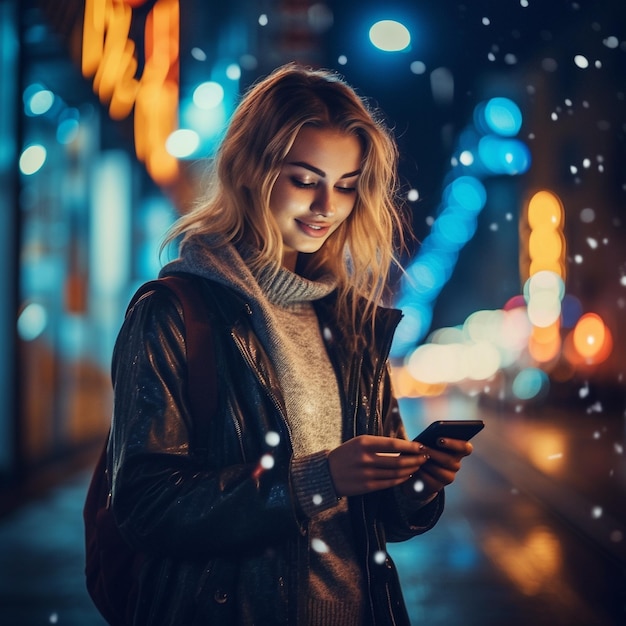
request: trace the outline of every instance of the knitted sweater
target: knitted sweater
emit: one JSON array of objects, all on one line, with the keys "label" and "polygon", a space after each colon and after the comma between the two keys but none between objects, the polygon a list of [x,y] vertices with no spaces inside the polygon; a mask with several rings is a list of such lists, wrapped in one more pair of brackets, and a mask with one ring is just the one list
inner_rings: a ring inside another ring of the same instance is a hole
[{"label": "knitted sweater", "polygon": [[308,610],[311,626],[360,626],[363,622],[363,578],[355,552],[346,500],[337,500],[328,467],[327,456],[329,451],[341,444],[342,414],[337,379],[325,348],[312,302],[329,294],[335,288],[332,277],[309,281],[283,268],[276,273],[268,270],[255,275],[250,272],[245,260],[252,253],[243,249],[243,255],[230,244],[225,245],[210,236],[193,237],[181,250],[181,258],[167,265],[161,275],[179,271],[191,272],[230,286],[244,296],[257,314],[252,317],[256,332],[274,364],[282,389],[293,446],[292,481],[300,510],[309,517],[310,562],[308,588]]}]

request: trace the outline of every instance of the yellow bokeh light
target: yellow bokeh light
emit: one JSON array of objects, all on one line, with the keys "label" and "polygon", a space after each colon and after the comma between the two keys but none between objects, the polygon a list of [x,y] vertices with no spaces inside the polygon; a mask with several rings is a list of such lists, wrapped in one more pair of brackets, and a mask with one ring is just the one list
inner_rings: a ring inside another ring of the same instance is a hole
[{"label": "yellow bokeh light", "polygon": [[527,278],[544,271],[551,272],[565,279],[566,273],[565,261],[566,257],[566,242],[563,230],[565,218],[563,206],[557,195],[547,190],[541,190],[534,194],[529,201],[526,212],[527,229],[523,225],[521,233],[523,238],[521,254],[521,269]]},{"label": "yellow bokeh light", "polygon": [[538,259],[544,261],[555,262],[562,258],[564,247],[564,240],[562,234],[557,230],[542,225],[533,229],[529,236],[528,249],[531,259]]},{"label": "yellow bokeh light", "polygon": [[534,275],[540,272],[545,271],[551,272],[563,277],[565,276],[565,271],[563,262],[559,259],[557,260],[553,260],[542,258],[532,259],[529,268],[529,275]]},{"label": "yellow bokeh light", "polygon": [[564,215],[561,201],[556,195],[546,190],[543,190],[536,193],[531,199],[528,206],[528,223],[532,230],[542,227],[557,229],[562,227]]}]

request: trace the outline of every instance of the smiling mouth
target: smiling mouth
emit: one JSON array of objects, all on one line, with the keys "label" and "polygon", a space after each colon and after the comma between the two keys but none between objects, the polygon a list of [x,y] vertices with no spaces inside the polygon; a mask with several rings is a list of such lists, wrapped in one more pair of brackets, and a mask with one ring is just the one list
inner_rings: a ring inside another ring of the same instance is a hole
[{"label": "smiling mouth", "polygon": [[319,237],[323,236],[329,232],[330,226],[329,224],[319,224],[309,223],[303,222],[299,220],[295,220],[301,231],[310,236],[315,237]]}]

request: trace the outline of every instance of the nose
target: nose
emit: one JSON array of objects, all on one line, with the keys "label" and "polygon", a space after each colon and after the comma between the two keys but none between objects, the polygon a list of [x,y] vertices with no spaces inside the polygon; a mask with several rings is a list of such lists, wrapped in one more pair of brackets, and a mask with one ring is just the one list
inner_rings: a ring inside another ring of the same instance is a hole
[{"label": "nose", "polygon": [[332,216],[334,212],[332,199],[332,195],[325,185],[320,185],[316,191],[316,194],[312,203],[310,209],[314,214],[326,217]]}]

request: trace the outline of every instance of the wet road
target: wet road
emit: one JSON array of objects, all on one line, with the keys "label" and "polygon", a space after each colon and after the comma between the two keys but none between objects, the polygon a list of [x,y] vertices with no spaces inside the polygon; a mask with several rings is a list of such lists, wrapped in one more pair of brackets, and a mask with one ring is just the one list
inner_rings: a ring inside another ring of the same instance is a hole
[{"label": "wet road", "polygon": [[[441,520],[431,532],[405,543],[389,546],[401,575],[412,624],[434,626],[626,626],[626,473],[624,416],[558,414],[550,410],[534,416],[486,411],[466,402],[442,401],[402,404],[409,434],[413,436],[431,419],[483,417],[487,428],[475,439],[475,453],[464,461],[462,471],[447,491],[447,507]],[[31,626],[49,624],[72,626],[103,626],[84,589],[81,509],[88,473],[81,473],[37,500],[0,519],[0,626]]]},{"label": "wet road", "polygon": [[551,412],[534,417],[490,412],[462,403],[432,402],[424,406],[403,409],[409,430],[417,432],[425,421],[450,417],[484,417],[487,427],[474,441],[475,453],[466,459],[455,483],[448,488],[446,510],[438,525],[430,532],[407,543],[393,546],[390,551],[400,570],[412,623],[433,626],[473,625],[492,626],[626,626],[626,559],[624,467],[624,417],[557,414]]}]

